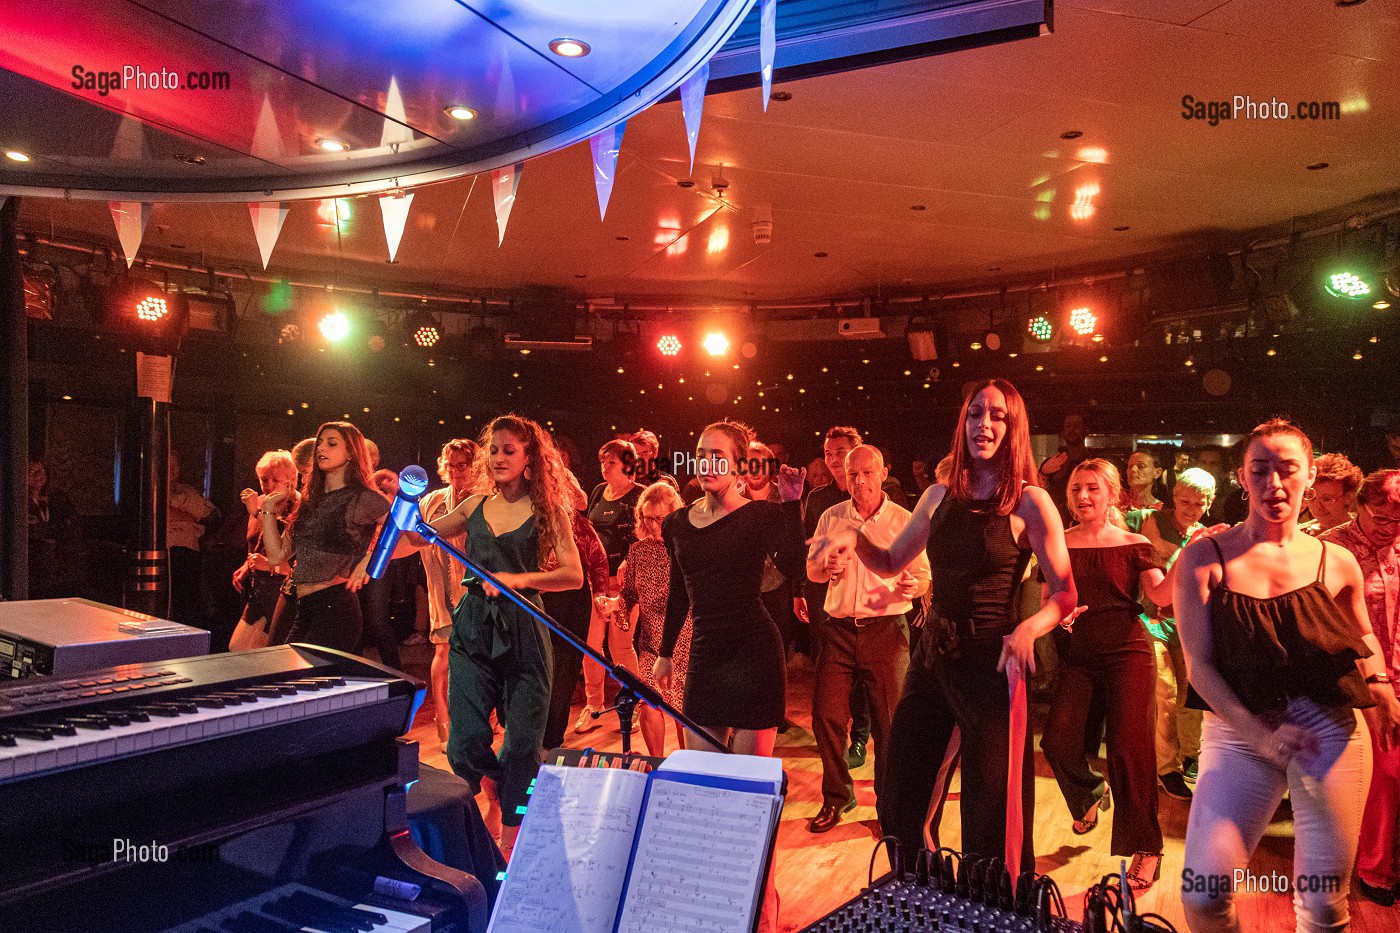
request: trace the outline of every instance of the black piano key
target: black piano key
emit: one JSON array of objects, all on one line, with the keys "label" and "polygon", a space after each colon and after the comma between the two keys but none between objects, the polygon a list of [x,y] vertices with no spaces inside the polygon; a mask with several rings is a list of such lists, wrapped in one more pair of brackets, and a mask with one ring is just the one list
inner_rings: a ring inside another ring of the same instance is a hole
[{"label": "black piano key", "polygon": [[190,702],[194,703],[198,707],[216,709],[222,709],[226,704],[222,699],[212,696],[202,696],[190,698]]},{"label": "black piano key", "polygon": [[34,740],[51,740],[53,736],[52,732],[47,728],[39,726],[16,726],[6,726],[9,733],[14,736]]},{"label": "black piano key", "polygon": [[174,718],[180,716],[180,710],[162,704],[160,705],[148,705],[134,708],[134,710],[148,715],[158,716],[164,718]]},{"label": "black piano key", "polygon": [[283,695],[281,691],[275,687],[271,686],[256,686],[247,688],[247,691],[258,697],[271,698],[277,698]]},{"label": "black piano key", "polygon": [[116,726],[124,726],[130,724],[130,718],[123,711],[112,709],[104,709],[100,714],[96,714],[107,721],[109,725]]},{"label": "black piano key", "polygon": [[152,705],[156,705],[172,709],[178,713],[194,713],[198,711],[198,707],[192,702],[182,699],[168,699]]},{"label": "black piano key", "polygon": [[370,911],[358,910],[354,908],[341,906],[329,900],[304,891],[298,891],[289,895],[295,902],[310,905],[333,916],[339,917],[349,922],[362,924],[368,921],[371,925],[362,929],[372,929],[372,923],[387,924],[388,920],[385,915]]},{"label": "black piano key", "polygon": [[246,702],[252,702],[256,699],[251,696],[229,692],[214,693],[210,695],[218,698],[228,705],[233,706],[240,705]]},{"label": "black piano key", "polygon": [[18,743],[14,736],[7,733],[0,733],[0,747],[13,747]]},{"label": "black piano key", "polygon": [[220,922],[220,926],[231,933],[297,933],[300,928],[283,923],[264,916],[246,910],[234,916],[226,918]]},{"label": "black piano key", "polygon": [[149,722],[150,718],[149,714],[141,709],[133,708],[122,709],[122,714],[127,717],[130,721],[142,723]]},{"label": "black piano key", "polygon": [[316,680],[333,687],[345,686],[345,679],[340,676],[325,676],[325,677],[312,678]]},{"label": "black piano key", "polygon": [[294,695],[298,692],[295,687],[282,683],[269,685],[277,690],[280,695],[286,696],[290,696]]},{"label": "black piano key", "polygon": [[65,721],[79,728],[94,730],[107,730],[111,727],[109,722],[104,717],[90,716],[75,716],[68,717]]},{"label": "black piano key", "polygon": [[314,679],[291,681],[290,685],[300,689],[304,688],[311,690],[318,691],[324,689],[328,689],[330,685]]},{"label": "black piano key", "polygon": [[325,912],[316,910],[310,906],[287,899],[280,899],[263,905],[260,909],[263,913],[294,923],[299,927],[310,927],[319,929],[327,933],[362,933],[360,926],[336,918]]},{"label": "black piano key", "polygon": [[76,735],[76,727],[69,723],[61,721],[59,722],[47,722],[40,724],[55,735],[71,736]]}]

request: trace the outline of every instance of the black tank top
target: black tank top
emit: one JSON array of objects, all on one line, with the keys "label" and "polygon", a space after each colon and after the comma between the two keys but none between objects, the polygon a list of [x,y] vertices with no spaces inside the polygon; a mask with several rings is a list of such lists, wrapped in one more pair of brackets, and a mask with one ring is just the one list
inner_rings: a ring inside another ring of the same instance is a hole
[{"label": "black tank top", "polygon": [[[1271,598],[1252,597],[1229,589],[1224,556],[1217,542],[1210,538],[1222,566],[1222,581],[1211,590],[1209,606],[1215,667],[1245,707],[1255,713],[1285,709],[1291,697],[1305,696],[1324,706],[1370,707],[1375,703],[1354,661],[1370,654],[1355,624],[1342,613],[1325,585],[1326,543],[1315,582]],[[1195,708],[1209,708],[1193,689],[1187,703]]]},{"label": "black tank top", "polygon": [[1013,535],[1009,515],[998,515],[990,500],[953,499],[946,493],[931,522],[927,551],[932,571],[931,598],[932,611],[954,623],[962,638],[999,637],[1010,633],[1016,623],[1012,610],[1012,600],[1030,559],[1031,551],[1020,546]]}]

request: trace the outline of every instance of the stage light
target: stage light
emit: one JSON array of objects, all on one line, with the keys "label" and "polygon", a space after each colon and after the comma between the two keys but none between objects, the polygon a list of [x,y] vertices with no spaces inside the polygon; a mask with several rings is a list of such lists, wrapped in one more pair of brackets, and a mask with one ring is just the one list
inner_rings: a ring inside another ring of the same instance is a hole
[{"label": "stage light", "polygon": [[427,312],[419,310],[411,314],[407,321],[407,327],[416,346],[423,348],[431,348],[438,344],[442,337],[442,329],[437,319]]},{"label": "stage light", "polygon": [[31,158],[28,154],[18,150],[7,150],[5,154],[7,158],[13,161],[23,163],[31,161]]},{"label": "stage light", "polygon": [[1328,273],[1323,286],[1329,294],[1335,297],[1356,300],[1364,299],[1372,293],[1372,288],[1360,269],[1341,269]]},{"label": "stage light", "polygon": [[679,353],[682,347],[681,341],[677,336],[670,334],[665,334],[658,340],[657,347],[658,351],[664,356],[669,357],[674,357]]},{"label": "stage light", "polygon": [[729,345],[728,339],[722,332],[711,332],[706,334],[703,341],[703,345],[708,354],[714,356],[720,356],[727,352]]},{"label": "stage light", "polygon": [[317,327],[328,342],[337,343],[349,336],[351,327],[349,318],[342,312],[337,310],[324,315],[319,322]]},{"label": "stage light", "polygon": [[1034,340],[1044,343],[1048,342],[1053,338],[1054,327],[1050,320],[1044,315],[1039,315],[1029,320],[1027,329],[1029,334]]},{"label": "stage light", "polygon": [[347,151],[350,148],[348,144],[335,138],[325,137],[316,140],[317,147],[325,151],[338,153]]},{"label": "stage light", "polygon": [[137,319],[147,323],[156,323],[169,314],[169,305],[164,297],[151,295],[140,299],[136,305],[135,312]]},{"label": "stage light", "polygon": [[1097,329],[1097,316],[1087,307],[1074,308],[1070,313],[1069,322],[1070,327],[1078,336],[1086,336],[1091,334]]}]

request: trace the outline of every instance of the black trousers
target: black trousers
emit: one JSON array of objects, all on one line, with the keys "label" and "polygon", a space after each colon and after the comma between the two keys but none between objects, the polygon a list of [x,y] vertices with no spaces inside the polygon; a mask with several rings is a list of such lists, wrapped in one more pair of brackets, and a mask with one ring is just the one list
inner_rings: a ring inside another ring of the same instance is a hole
[{"label": "black trousers", "polygon": [[1155,750],[1155,660],[1145,639],[1141,645],[1131,645],[1095,656],[1090,664],[1068,661],[1060,666],[1041,743],[1073,819],[1082,819],[1102,797],[1103,776],[1092,768],[1084,744],[1086,723],[1094,722],[1090,710],[1101,701],[1106,725],[1108,783],[1113,792],[1114,814],[1110,854],[1130,856],[1139,851],[1162,852],[1162,836],[1158,820],[1157,772]]},{"label": "black trousers", "polygon": [[[542,745],[546,751],[562,746],[570,717],[572,701],[580,677],[583,654],[551,630],[549,636],[553,652],[553,673],[548,711]],[[581,640],[587,640],[592,604],[591,588],[586,580],[580,589],[543,593],[542,599],[545,612]]]},{"label": "black trousers", "polygon": [[857,621],[829,618],[825,621],[816,667],[813,703],[813,729],[822,763],[824,804],[842,806],[853,796],[853,783],[845,757],[851,693],[855,682],[863,683],[869,702],[871,733],[875,745],[874,785],[877,801],[885,792],[889,731],[909,663],[908,627],[902,614]]},{"label": "black trousers", "polygon": [[[390,623],[390,601],[392,593],[392,583],[388,573],[382,579],[369,579],[359,591],[359,596],[364,628],[362,640],[365,644],[374,646],[379,652],[381,663],[396,669],[401,668],[398,639]],[[358,644],[354,650],[358,651],[362,647]]]},{"label": "black trousers", "polygon": [[[870,703],[863,680],[857,680],[852,685],[849,696],[850,725],[850,741],[867,743],[872,733]],[[816,584],[809,581],[804,586],[804,594],[808,608],[813,658],[820,658],[821,642],[827,617],[824,607],[828,584]]]},{"label": "black trousers", "polygon": [[[961,795],[962,851],[987,857],[1004,855],[1006,827],[1010,704],[1007,676],[995,669],[1001,650],[1000,638],[964,642],[959,655],[951,658],[934,653],[925,639],[911,664],[891,728],[884,795],[877,800],[882,831],[899,839],[905,858],[912,859],[923,846],[932,803],[935,842],[954,762],[961,760]],[[1034,869],[1033,829],[1035,792],[1032,750],[1029,728],[1023,750],[1022,812],[1024,816],[1021,871]],[[1082,750],[1082,730],[1075,734]]]},{"label": "black trousers", "polygon": [[360,601],[356,594],[350,592],[344,584],[339,584],[299,597],[295,601],[295,617],[287,642],[300,642],[318,645],[352,653],[358,650],[363,627]]}]

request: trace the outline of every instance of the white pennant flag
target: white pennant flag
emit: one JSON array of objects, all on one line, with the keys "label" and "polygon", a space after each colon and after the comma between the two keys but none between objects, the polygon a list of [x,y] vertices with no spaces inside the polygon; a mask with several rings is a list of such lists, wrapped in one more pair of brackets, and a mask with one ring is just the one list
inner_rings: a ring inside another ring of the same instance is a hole
[{"label": "white pennant flag", "polygon": [[379,200],[389,254],[389,261],[394,263],[411,204],[414,196],[413,192],[399,192],[382,195]]},{"label": "white pennant flag", "polygon": [[760,52],[763,107],[765,114],[767,109],[771,92],[776,43],[776,8],[777,0],[762,0],[761,11]]},{"label": "white pennant flag", "polygon": [[108,203],[116,226],[121,247],[129,268],[134,262],[141,243],[152,205],[144,202],[119,202],[113,201]]},{"label": "white pennant flag", "polygon": [[600,210],[601,219],[605,219],[615,178],[616,170],[622,139],[626,126],[626,120],[591,137],[590,142],[594,171],[594,177]]},{"label": "white pennant flag", "polygon": [[704,97],[709,75],[709,63],[707,60],[700,68],[683,81],[680,87],[680,95],[690,154],[690,170],[693,174],[696,147],[702,119]]},{"label": "white pennant flag", "polygon": [[395,77],[391,76],[391,82],[386,97],[384,112],[386,118],[381,138],[381,147],[388,148],[389,146],[413,142],[413,133],[407,124],[407,118],[400,90]]},{"label": "white pennant flag", "polygon": [[266,270],[273,250],[278,239],[289,208],[279,202],[250,202],[248,206],[264,270]]},{"label": "white pennant flag", "polygon": [[260,158],[274,161],[282,157],[285,153],[282,137],[269,96],[265,92],[256,126],[251,148],[252,154]]},{"label": "white pennant flag", "polygon": [[111,150],[111,157],[116,160],[134,162],[144,159],[146,152],[143,126],[139,120],[123,115],[117,129]]},{"label": "white pennant flag", "polygon": [[507,225],[516,196],[520,177],[523,171],[523,163],[515,163],[511,166],[494,170],[492,174],[492,183],[495,211],[498,227],[498,246],[502,244]]}]

